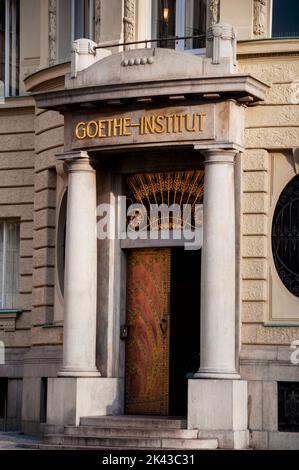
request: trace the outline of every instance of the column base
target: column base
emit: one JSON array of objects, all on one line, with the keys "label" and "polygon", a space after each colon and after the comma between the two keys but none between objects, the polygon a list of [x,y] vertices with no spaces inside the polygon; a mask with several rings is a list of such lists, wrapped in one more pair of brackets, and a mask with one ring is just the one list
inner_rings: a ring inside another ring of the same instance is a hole
[{"label": "column base", "polygon": [[193,376],[194,380],[195,378],[200,379],[226,379],[231,380],[229,379],[235,380],[239,380],[241,377],[236,370],[229,371],[225,371],[209,369],[204,369],[200,368],[197,373],[196,372]]},{"label": "column base", "polygon": [[188,429],[199,429],[201,437],[213,437],[218,439],[220,448],[230,448],[235,449],[248,448],[249,441],[247,405],[248,401],[247,394],[247,381],[230,379],[229,380],[203,379],[199,380],[191,378],[188,382]]},{"label": "column base", "polygon": [[94,370],[82,370],[70,369],[64,368],[66,369],[61,369],[61,371],[57,374],[59,378],[60,377],[74,377],[72,378],[81,377],[101,377],[101,373],[95,368]]},{"label": "column base", "polygon": [[78,426],[80,422],[80,417],[95,416],[118,415],[123,413],[124,379],[93,377],[60,377],[58,378],[48,378],[48,385],[47,422],[47,425],[63,426],[70,425]]}]

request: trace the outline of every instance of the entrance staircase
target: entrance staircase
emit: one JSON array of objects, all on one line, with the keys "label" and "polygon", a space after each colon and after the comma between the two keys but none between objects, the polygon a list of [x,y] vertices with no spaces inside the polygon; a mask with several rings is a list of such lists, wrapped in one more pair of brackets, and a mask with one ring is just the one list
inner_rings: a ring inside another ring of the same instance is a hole
[{"label": "entrance staircase", "polygon": [[205,449],[215,449],[219,446],[217,439],[201,439],[199,430],[188,430],[186,420],[182,419],[167,417],[123,416],[102,416],[100,417],[89,417],[81,418],[79,426],[65,426],[63,434],[51,434],[51,427],[49,427],[44,436],[44,441],[43,448],[84,449],[145,449],[149,450],[164,449],[188,450]]}]

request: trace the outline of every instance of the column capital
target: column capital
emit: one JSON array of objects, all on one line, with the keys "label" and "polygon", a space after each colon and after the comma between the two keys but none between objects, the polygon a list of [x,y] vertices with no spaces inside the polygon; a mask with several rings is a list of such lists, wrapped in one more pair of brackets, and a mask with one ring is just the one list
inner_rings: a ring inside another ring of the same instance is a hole
[{"label": "column capital", "polygon": [[95,172],[95,171],[91,164],[91,159],[86,151],[74,151],[55,155],[57,160],[63,162],[66,173],[83,172]]},{"label": "column capital", "polygon": [[224,149],[218,148],[220,149],[209,149],[202,151],[202,153],[205,157],[204,165],[211,164],[234,164],[236,155],[239,153],[237,150],[231,149]]}]

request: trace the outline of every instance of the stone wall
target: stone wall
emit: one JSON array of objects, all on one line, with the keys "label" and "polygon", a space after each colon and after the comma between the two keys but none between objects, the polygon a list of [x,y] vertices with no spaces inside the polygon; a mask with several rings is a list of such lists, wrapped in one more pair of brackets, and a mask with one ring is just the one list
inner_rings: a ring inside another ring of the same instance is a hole
[{"label": "stone wall", "polygon": [[61,348],[63,337],[63,331],[62,324],[54,324],[54,297],[56,242],[56,187],[57,179],[55,154],[60,153],[63,149],[63,119],[58,113],[37,109],[35,115],[35,149],[34,172],[34,204],[33,259],[34,272],[33,277],[33,310],[31,326],[31,348],[25,356],[24,361],[22,422],[23,431],[30,434],[40,434],[40,413],[41,377],[56,377],[61,361]]},{"label": "stone wall", "polygon": [[[240,356],[240,368],[242,378],[248,380],[248,413],[251,447],[265,449],[297,449],[299,444],[299,433],[278,432],[278,382],[291,381],[299,382],[299,367],[290,362],[291,342],[299,339],[299,299],[289,293],[278,277],[272,258],[271,237],[272,217],[279,194],[287,183],[296,173],[296,167],[292,158],[294,148],[299,147],[299,114],[296,102],[296,81],[299,76],[299,57],[291,54],[279,54],[279,50],[273,50],[273,54],[258,54],[256,45],[239,44],[239,71],[251,74],[271,85],[265,101],[259,105],[250,107],[246,110],[246,128],[245,132],[246,148],[242,161],[243,170],[242,185],[243,189],[242,208],[242,239],[241,286],[242,306],[241,310],[242,326],[242,346]],[[255,48],[255,53],[248,54],[250,47]],[[241,51],[246,48],[247,55],[242,56]],[[272,44],[271,49],[279,47]]]},{"label": "stone wall", "polygon": [[0,219],[15,219],[20,221],[20,250],[19,305],[21,312],[13,322],[5,319],[5,313],[1,313],[0,340],[5,344],[5,364],[0,365],[0,377],[8,377],[8,385],[7,422],[0,422],[0,428],[15,429],[20,428],[23,366],[24,355],[30,345],[31,339],[32,298],[33,260],[33,221],[34,181],[34,105],[33,100],[26,98],[16,100],[11,100],[2,105],[0,111],[0,138],[1,142],[0,153]]},{"label": "stone wall", "polygon": [[0,219],[14,218],[20,221],[20,274],[19,287],[20,291],[19,304],[22,314],[16,319],[16,331],[6,331],[0,328],[0,340],[4,341],[6,347],[14,347],[29,346],[32,308],[32,285],[33,267],[32,263],[33,251],[33,212],[34,190],[34,109],[32,100],[26,99],[12,104],[11,102],[6,106],[0,108],[0,135],[1,139],[0,158]]},{"label": "stone wall", "polygon": [[49,344],[61,342],[61,331],[58,335],[51,330],[47,331],[42,330],[44,325],[52,324],[54,319],[54,284],[56,224],[56,163],[55,154],[63,151],[63,118],[57,113],[37,109],[35,123],[35,175],[34,222],[34,294],[33,298],[34,314],[32,337],[32,344]]},{"label": "stone wall", "polygon": [[[281,184],[274,177],[274,168],[278,165],[284,174],[288,174],[289,179],[295,175],[294,170],[290,172],[288,168],[282,168],[280,162],[287,161],[288,155],[294,148],[299,146],[299,115],[294,95],[295,78],[299,76],[299,58],[292,55],[285,57],[261,57],[257,55],[244,58],[239,54],[239,71],[251,74],[271,85],[264,102],[257,106],[252,106],[246,110],[246,121],[245,140],[246,150],[243,160],[243,212],[242,216],[243,230],[242,287],[242,318],[243,322],[242,335],[242,344],[275,344],[290,345],[291,341],[299,338],[299,328],[295,326],[285,327],[281,326],[275,327],[264,326],[264,323],[273,323],[272,304],[273,289],[277,289],[281,283],[279,279],[273,284],[273,267],[271,248],[271,230],[275,188]],[[276,323],[292,316],[287,314],[275,319]],[[289,323],[299,324],[299,315]],[[284,310],[292,307],[285,301]],[[284,188],[283,182],[280,191]],[[296,300],[299,308],[299,300]]]}]

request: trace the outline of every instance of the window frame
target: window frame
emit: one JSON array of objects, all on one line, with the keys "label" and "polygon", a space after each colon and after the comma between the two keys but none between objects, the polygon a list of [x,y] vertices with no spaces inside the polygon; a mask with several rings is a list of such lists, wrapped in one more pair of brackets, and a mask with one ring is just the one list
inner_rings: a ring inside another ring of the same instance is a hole
[{"label": "window frame", "polygon": [[287,35],[281,36],[277,36],[273,35],[273,23],[274,5],[274,0],[272,0],[270,1],[269,10],[269,36],[271,39],[278,40],[297,39],[299,39],[299,34],[296,36],[285,36]]},{"label": "window frame", "polygon": [[[0,311],[13,311],[19,309],[19,288],[20,266],[20,221],[16,219],[0,219],[0,224],[3,224],[3,252],[2,265],[0,265],[0,269],[2,270],[2,280],[1,291],[2,293],[0,303]],[[6,270],[7,250],[7,246],[8,234],[7,236],[8,228],[8,224],[13,223],[19,227],[18,250],[18,264],[15,282],[15,290],[17,294],[17,305],[8,306],[6,300],[6,277],[7,279]]]},{"label": "window frame", "polygon": [[[19,42],[20,30],[19,32],[20,24],[20,5],[19,1],[13,2],[9,0],[5,0],[5,17],[4,22],[5,28],[4,39],[5,43],[4,50],[4,75],[3,79],[4,85],[4,96],[6,97],[19,96],[19,77],[17,70],[19,67]],[[12,39],[16,40],[16,44],[12,44]],[[19,26],[18,30],[13,30],[17,25]]]},{"label": "window frame", "polygon": [[[95,4],[95,0],[88,0],[89,3],[88,8],[88,35],[87,39],[95,40],[94,39],[94,24]],[[71,0],[71,43],[75,40],[76,32],[76,0]],[[83,39],[81,38],[76,38],[79,39]],[[85,23],[85,19],[84,17],[84,21]]]},{"label": "window frame", "polygon": [[[175,9],[176,9],[175,16],[175,35],[181,37],[185,37],[185,30],[186,8],[186,0],[176,0],[176,4]],[[195,55],[205,55],[206,48],[196,48],[192,49],[188,48],[185,48],[184,40],[175,40],[175,46],[174,50],[184,52],[191,53]],[[147,29],[151,32],[151,39],[157,39],[152,37],[153,12],[152,4],[152,0],[148,3],[150,4],[149,17],[149,25]]]}]

